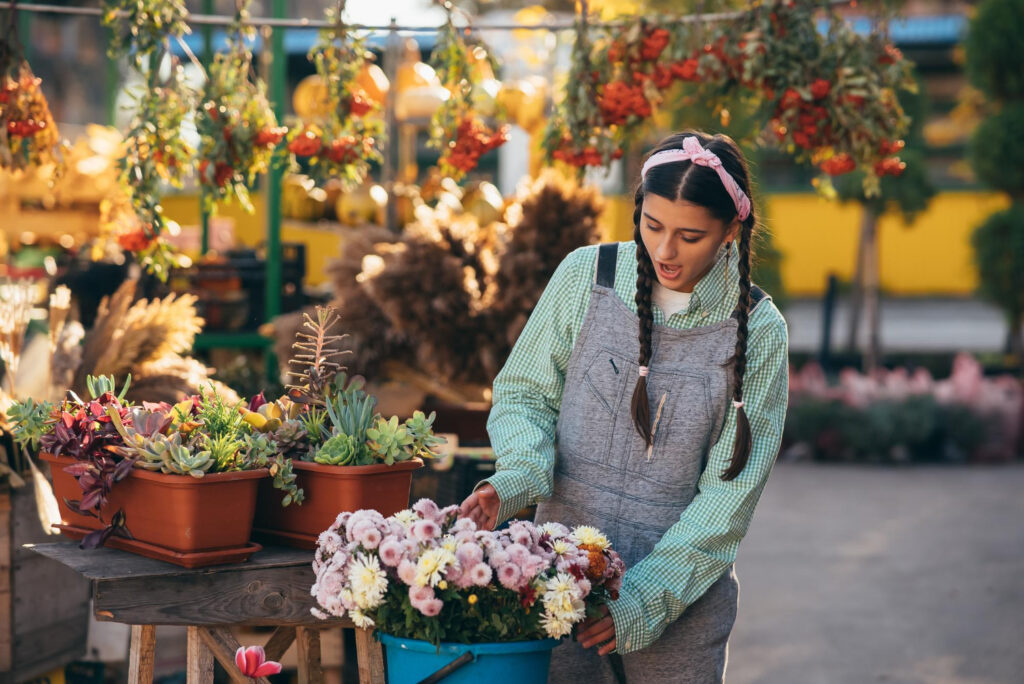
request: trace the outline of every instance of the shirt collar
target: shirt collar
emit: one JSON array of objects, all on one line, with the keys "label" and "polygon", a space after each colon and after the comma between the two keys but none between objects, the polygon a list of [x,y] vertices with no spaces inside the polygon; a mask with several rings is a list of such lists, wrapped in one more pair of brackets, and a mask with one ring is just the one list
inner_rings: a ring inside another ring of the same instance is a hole
[{"label": "shirt collar", "polygon": [[693,294],[687,313],[691,314],[698,311],[706,311],[710,314],[714,314],[715,319],[728,317],[736,307],[739,294],[739,279],[737,251],[736,246],[731,246],[731,256],[727,261],[724,249],[712,268],[695,286]]}]

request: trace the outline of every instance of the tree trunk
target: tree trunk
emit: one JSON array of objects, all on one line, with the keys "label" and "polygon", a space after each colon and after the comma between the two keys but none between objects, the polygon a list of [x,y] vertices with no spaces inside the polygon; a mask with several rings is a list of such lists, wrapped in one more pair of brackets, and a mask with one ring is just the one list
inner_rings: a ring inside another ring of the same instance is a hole
[{"label": "tree trunk", "polygon": [[868,328],[868,338],[864,356],[864,372],[870,373],[876,369],[880,362],[881,356],[880,331],[880,276],[877,222],[878,216],[865,206],[862,234],[864,243],[864,313]]},{"label": "tree trunk", "polygon": [[851,291],[847,345],[847,351],[853,354],[859,347],[859,334],[862,310],[864,305],[864,273],[867,236],[869,230],[873,230],[874,221],[871,217],[873,213],[863,204],[861,226],[858,237],[856,261]]}]

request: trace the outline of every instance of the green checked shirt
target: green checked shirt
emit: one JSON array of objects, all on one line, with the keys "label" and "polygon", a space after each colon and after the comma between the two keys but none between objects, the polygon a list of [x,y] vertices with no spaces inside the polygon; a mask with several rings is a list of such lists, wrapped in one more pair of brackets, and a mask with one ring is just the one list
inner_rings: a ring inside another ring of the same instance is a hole
[{"label": "green checked shirt", "polygon": [[[785,320],[770,300],[762,302],[750,316],[744,399],[752,433],[752,451],[747,466],[736,479],[726,482],[720,478],[732,457],[736,411],[730,404],[722,437],[710,450],[707,466],[698,483],[698,494],[646,558],[626,571],[620,598],[609,605],[616,629],[618,651],[625,654],[648,646],[725,572],[733,561],[780,447],[788,395],[788,336]],[[499,523],[526,506],[552,496],[556,429],[568,361],[587,312],[596,268],[597,246],[576,249],[558,266],[493,387],[493,405],[487,426],[496,458],[496,473],[485,481],[493,485],[500,499]],[[738,275],[734,258],[729,266],[723,257],[696,286],[688,307],[668,318],[655,306],[655,323],[681,329],[707,326],[729,318],[738,299]],[[627,241],[619,245],[614,292],[635,312],[636,244]]]}]

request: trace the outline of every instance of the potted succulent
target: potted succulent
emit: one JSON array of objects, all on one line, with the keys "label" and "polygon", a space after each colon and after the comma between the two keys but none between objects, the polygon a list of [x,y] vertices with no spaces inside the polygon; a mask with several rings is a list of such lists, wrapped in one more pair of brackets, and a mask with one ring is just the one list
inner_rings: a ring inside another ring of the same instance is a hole
[{"label": "potted succulent", "polygon": [[48,420],[40,424],[39,413],[49,408],[36,405],[25,411],[24,429],[40,430],[41,458],[49,462],[63,522],[61,531],[74,538],[82,538],[85,549],[105,544],[185,566],[194,567],[243,560],[261,547],[249,541],[259,480],[267,478],[274,448],[244,421],[238,408],[223,401],[212,392],[189,398],[174,406],[146,402],[136,407],[123,401],[128,382],[118,394],[112,377],[88,378],[89,400],[69,392],[69,398],[52,408]]},{"label": "potted succulent", "polygon": [[320,607],[312,611],[319,617],[350,617],[358,627],[377,629],[386,648],[388,682],[438,681],[430,676],[443,670],[451,682],[501,681],[546,682],[552,647],[586,617],[595,615],[600,604],[617,598],[625,566],[604,535],[594,527],[567,528],[555,522],[539,526],[520,520],[499,531],[478,531],[471,519],[458,517],[456,505],[442,509],[426,498],[387,518],[374,511],[343,512],[320,537],[313,563],[316,580],[310,591]]},{"label": "potted succulent", "polygon": [[[362,377],[347,377],[337,360],[344,353],[336,350],[342,336],[328,334],[340,319],[332,309],[319,307],[316,319],[308,315],[295,345],[298,383],[290,387],[286,397],[257,409],[267,421],[278,446],[278,453],[293,468],[301,498],[278,495],[268,483],[261,484],[256,516],[256,532],[263,537],[304,548],[314,549],[318,535],[334,521],[339,512],[373,507],[385,516],[407,507],[413,470],[423,466],[423,459],[435,456],[435,448],[445,441],[432,433],[433,416],[418,411],[403,423],[398,417],[384,418],[376,412],[376,399],[367,393]],[[246,414],[246,418],[259,425],[260,419]]]}]

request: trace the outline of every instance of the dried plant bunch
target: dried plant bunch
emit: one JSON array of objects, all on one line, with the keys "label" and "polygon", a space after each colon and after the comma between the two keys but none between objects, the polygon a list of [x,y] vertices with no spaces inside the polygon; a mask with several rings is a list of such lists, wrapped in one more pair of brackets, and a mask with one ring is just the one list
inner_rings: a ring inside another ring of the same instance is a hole
[{"label": "dried plant bunch", "polygon": [[339,360],[350,352],[339,349],[339,345],[344,341],[345,335],[331,332],[340,324],[340,316],[332,307],[316,307],[316,318],[304,313],[304,325],[296,334],[296,340],[293,345],[294,357],[288,362],[296,369],[290,372],[297,382],[288,386],[289,396],[292,400],[304,404],[323,405],[325,391],[331,384],[337,374],[343,370]]}]

